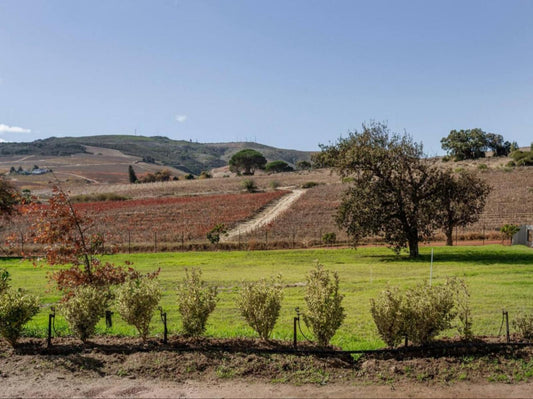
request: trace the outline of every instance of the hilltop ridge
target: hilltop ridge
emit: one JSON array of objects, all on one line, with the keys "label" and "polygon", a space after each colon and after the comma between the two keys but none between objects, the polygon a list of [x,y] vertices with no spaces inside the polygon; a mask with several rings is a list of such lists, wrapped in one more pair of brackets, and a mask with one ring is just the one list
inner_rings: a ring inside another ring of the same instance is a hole
[{"label": "hilltop ridge", "polygon": [[184,172],[198,174],[202,171],[225,166],[234,153],[245,148],[251,148],[260,151],[269,161],[276,160],[282,160],[293,165],[300,160],[310,160],[311,152],[277,148],[253,142],[207,143],[200,143],[183,140],[175,140],[162,136],[106,135],[94,135],[96,136],[73,137],[52,137],[31,142],[5,143],[0,143],[0,156],[28,155],[49,156],[68,156],[83,153],[91,153],[86,147],[96,147],[117,150],[127,155],[152,160],[166,166],[181,170]]}]

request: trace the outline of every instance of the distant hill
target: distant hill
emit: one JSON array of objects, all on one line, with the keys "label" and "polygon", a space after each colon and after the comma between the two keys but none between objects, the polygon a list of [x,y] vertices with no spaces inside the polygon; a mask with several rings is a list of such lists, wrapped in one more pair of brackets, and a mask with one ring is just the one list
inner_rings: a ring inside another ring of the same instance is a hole
[{"label": "distant hill", "polygon": [[166,137],[158,136],[151,137],[127,135],[98,135],[98,136],[50,138],[26,143],[0,143],[0,156],[20,155],[65,156],[87,152],[86,146],[91,146],[119,150],[125,154],[153,160],[164,165],[171,166],[189,173],[198,174],[202,171],[227,165],[228,161],[235,152],[245,148],[251,148],[260,151],[269,161],[282,160],[293,165],[300,160],[309,160],[311,152],[281,149],[251,142],[221,143],[196,143],[180,140],[173,140]]}]

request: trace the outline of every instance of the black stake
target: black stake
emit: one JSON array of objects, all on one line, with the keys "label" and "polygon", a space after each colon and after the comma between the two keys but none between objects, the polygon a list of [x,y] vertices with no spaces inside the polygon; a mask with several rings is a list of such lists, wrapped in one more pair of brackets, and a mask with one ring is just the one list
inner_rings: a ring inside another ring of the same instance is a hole
[{"label": "black stake", "polygon": [[167,313],[163,311],[162,307],[159,307],[159,308],[161,319],[164,325],[163,338],[163,343],[167,345],[168,339],[167,318]]},{"label": "black stake", "polygon": [[112,318],[113,312],[108,310],[105,311],[106,328],[111,328],[112,326]]},{"label": "black stake", "polygon": [[506,322],[506,333],[507,343],[510,343],[510,335],[509,324],[509,320],[508,311],[504,311],[504,315]]},{"label": "black stake", "polygon": [[297,324],[299,321],[300,315],[299,311],[299,307],[296,307],[295,310],[297,315],[293,320],[293,345],[296,350],[297,347]]},{"label": "black stake", "polygon": [[51,344],[52,332],[52,320],[55,319],[55,307],[51,307],[51,313],[49,314],[48,327],[48,328],[47,347],[51,347],[52,343]]}]

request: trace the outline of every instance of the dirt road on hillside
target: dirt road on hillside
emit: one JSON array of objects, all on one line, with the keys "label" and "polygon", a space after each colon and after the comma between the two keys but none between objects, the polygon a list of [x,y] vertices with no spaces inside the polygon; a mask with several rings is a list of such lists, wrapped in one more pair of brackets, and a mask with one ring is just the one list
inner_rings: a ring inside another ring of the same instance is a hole
[{"label": "dirt road on hillside", "polygon": [[290,208],[294,202],[298,200],[306,191],[302,189],[295,189],[290,193],[280,199],[280,200],[273,203],[268,206],[261,212],[251,219],[237,226],[228,232],[227,235],[221,238],[221,242],[227,242],[233,240],[241,234],[245,235],[254,231],[270,223],[281,214]]}]

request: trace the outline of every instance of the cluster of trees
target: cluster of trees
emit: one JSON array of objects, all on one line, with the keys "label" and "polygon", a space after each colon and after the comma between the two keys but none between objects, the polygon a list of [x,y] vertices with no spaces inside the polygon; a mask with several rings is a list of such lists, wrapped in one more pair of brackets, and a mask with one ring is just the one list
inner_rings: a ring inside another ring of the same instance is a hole
[{"label": "cluster of trees", "polygon": [[173,180],[178,180],[178,177],[172,176],[171,172],[167,169],[163,169],[159,170],[154,173],[148,173],[138,178],[133,168],[130,164],[128,171],[129,177],[129,182],[133,184],[134,183],[142,183],[163,182]]},{"label": "cluster of trees", "polygon": [[[238,174],[239,175],[253,175],[256,170],[264,170],[269,173],[277,173],[294,171],[294,168],[286,162],[282,160],[267,162],[266,158],[258,151],[251,149],[244,149],[234,154],[229,161],[230,171]],[[310,162],[303,160],[296,162],[296,167],[301,170],[306,170],[311,169],[312,165]]]},{"label": "cluster of trees", "polygon": [[331,167],[339,173],[342,178],[349,178],[352,183],[344,195],[336,217],[337,224],[346,230],[354,245],[358,245],[365,236],[380,236],[397,252],[408,247],[411,258],[419,255],[419,242],[429,240],[437,229],[441,229],[445,232],[448,246],[452,244],[452,233],[455,226],[465,226],[478,220],[483,209],[490,190],[489,185],[470,172],[453,173],[452,171],[440,168],[424,157],[422,145],[413,141],[409,135],[392,134],[386,125],[381,123],[373,123],[364,126],[362,131],[349,133],[349,137],[339,139],[338,143],[330,146],[321,145],[322,151],[315,155],[315,162]]},{"label": "cluster of trees", "polygon": [[505,141],[502,135],[493,133],[487,133],[478,128],[474,129],[458,130],[452,130],[447,137],[441,139],[442,148],[457,161],[461,160],[482,158],[485,157],[485,153],[488,149],[493,152],[493,156],[506,156],[513,151],[517,150],[518,146],[516,142]]}]

